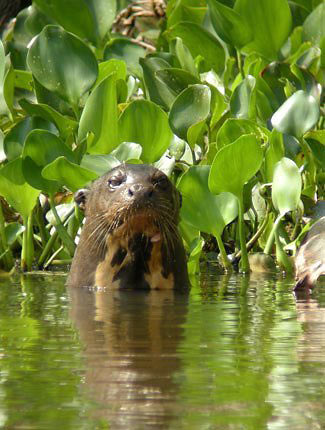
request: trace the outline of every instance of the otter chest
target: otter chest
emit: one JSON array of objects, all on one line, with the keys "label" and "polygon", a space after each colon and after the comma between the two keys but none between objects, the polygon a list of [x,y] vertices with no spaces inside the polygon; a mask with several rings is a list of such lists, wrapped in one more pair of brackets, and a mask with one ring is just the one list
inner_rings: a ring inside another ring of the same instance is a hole
[{"label": "otter chest", "polygon": [[169,267],[168,260],[164,246],[160,240],[156,241],[144,234],[140,233],[136,233],[129,238],[121,237],[110,237],[107,244],[107,250],[104,259],[98,264],[95,274],[95,284],[100,287],[106,287],[120,289],[135,289],[170,289],[174,288],[174,275]]}]

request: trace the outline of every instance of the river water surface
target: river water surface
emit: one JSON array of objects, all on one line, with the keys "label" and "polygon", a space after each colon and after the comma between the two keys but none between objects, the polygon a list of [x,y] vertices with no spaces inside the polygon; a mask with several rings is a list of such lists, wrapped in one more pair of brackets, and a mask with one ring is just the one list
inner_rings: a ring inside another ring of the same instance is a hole
[{"label": "river water surface", "polygon": [[35,275],[0,281],[0,429],[63,429],[126,429],[243,430],[282,429],[325,429],[325,280],[321,280],[310,297],[295,298],[291,291],[293,280],[279,277],[250,277],[217,275],[212,272],[203,274],[188,296],[171,292],[111,292],[80,289],[68,291],[65,286],[66,275]]}]

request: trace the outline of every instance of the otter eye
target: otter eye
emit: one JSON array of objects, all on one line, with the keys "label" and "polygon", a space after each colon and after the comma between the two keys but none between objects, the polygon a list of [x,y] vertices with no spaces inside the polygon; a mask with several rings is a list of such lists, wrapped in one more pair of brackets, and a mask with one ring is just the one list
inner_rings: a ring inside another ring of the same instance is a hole
[{"label": "otter eye", "polygon": [[108,180],[108,184],[110,187],[111,188],[116,188],[120,186],[125,178],[122,176],[113,176]]},{"label": "otter eye", "polygon": [[156,185],[161,188],[164,189],[168,187],[169,181],[167,177],[165,176],[161,176],[157,178],[156,178],[154,182],[154,185]]}]

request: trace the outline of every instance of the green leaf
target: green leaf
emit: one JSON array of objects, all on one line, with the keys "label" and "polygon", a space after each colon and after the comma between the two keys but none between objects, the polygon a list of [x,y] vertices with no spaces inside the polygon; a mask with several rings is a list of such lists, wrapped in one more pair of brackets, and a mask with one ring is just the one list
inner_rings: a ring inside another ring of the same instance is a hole
[{"label": "green leaf", "polygon": [[165,112],[158,106],[151,102],[144,100],[135,100],[129,104],[122,114],[119,119],[119,133],[121,142],[132,142],[139,143],[142,147],[142,154],[141,158],[144,162],[149,163],[157,161],[168,148],[172,140],[173,136],[168,123],[168,118]]},{"label": "green leaf", "polygon": [[286,100],[274,114],[271,119],[272,126],[279,131],[294,136],[298,138],[315,126],[318,120],[320,112],[318,103],[313,96],[302,90],[299,90]]},{"label": "green leaf", "polygon": [[231,97],[230,102],[230,110],[233,115],[237,118],[242,119],[251,119],[255,120],[256,116],[256,93],[255,89],[256,79],[252,76],[249,75],[236,87]]},{"label": "green leaf", "polygon": [[175,100],[171,108],[169,115],[169,123],[173,132],[182,139],[186,140],[188,131],[191,126],[205,120],[209,114],[210,110],[211,91],[208,86],[197,84],[189,87],[182,92]]},{"label": "green leaf", "polygon": [[224,146],[234,142],[236,140],[241,136],[245,134],[255,134],[257,138],[265,142],[270,134],[270,132],[265,127],[259,126],[256,122],[246,119],[242,119],[228,118],[220,128],[217,135],[217,142],[218,150]]},{"label": "green leaf", "polygon": [[117,158],[112,155],[90,155],[86,154],[83,158],[80,166],[90,171],[95,172],[99,176],[101,176],[120,164],[120,162]]},{"label": "green leaf", "polygon": [[22,153],[25,140],[28,133],[34,129],[42,129],[47,130],[55,134],[57,133],[56,127],[50,122],[41,118],[37,117],[27,117],[16,124],[9,132],[6,136],[4,140],[4,150],[6,154],[8,161],[11,161],[19,157]]},{"label": "green leaf", "polygon": [[206,13],[206,1],[202,0],[170,0],[167,4],[166,14],[168,18],[167,22],[167,26],[169,27],[178,23],[182,21],[187,21],[194,22],[201,25]]},{"label": "green leaf", "polygon": [[200,80],[188,72],[182,69],[174,68],[166,68],[168,69],[163,69],[155,71],[155,75],[159,81],[165,84],[169,89],[174,96],[174,100],[178,94],[179,94],[190,85],[200,84]]},{"label": "green leaf", "polygon": [[275,165],[272,186],[272,201],[274,206],[281,216],[290,211],[295,210],[298,206],[300,200],[302,180],[299,170],[296,164],[290,159],[284,157]]},{"label": "green leaf", "polygon": [[238,214],[238,206],[236,197],[229,193],[222,193],[217,196],[211,193],[208,186],[208,179],[210,171],[210,166],[192,166],[182,176],[177,185],[183,197],[182,201],[181,216],[188,224],[203,232],[219,236],[222,234],[224,227],[234,220]]},{"label": "green leaf", "polygon": [[24,70],[14,70],[14,85],[15,87],[24,89],[29,91],[33,91],[33,85],[32,87],[33,78],[31,72]]},{"label": "green leaf", "polygon": [[88,146],[88,152],[95,154],[104,154],[109,153],[119,144],[118,131],[118,114],[116,94],[116,74],[112,74],[104,79],[91,93],[87,100],[80,119],[78,134],[78,140],[81,141],[86,137],[88,132],[92,132],[94,134],[94,138],[90,146]]},{"label": "green leaf", "polygon": [[320,45],[321,41],[325,36],[325,3],[322,2],[314,9],[306,19],[303,25],[303,36],[304,40],[309,40],[318,45]]},{"label": "green leaf", "polygon": [[30,215],[36,203],[40,191],[32,187],[26,182],[22,172],[22,158],[17,158],[17,159],[8,163],[0,169],[0,195],[4,197],[11,206],[21,214],[23,218],[25,218]]},{"label": "green leaf", "polygon": [[284,156],[284,147],[283,138],[282,134],[278,132],[274,129],[271,134],[270,139],[269,146],[266,151],[264,160],[265,166],[265,176],[266,182],[271,183],[273,179],[274,169],[277,162],[281,160]]},{"label": "green leaf", "polygon": [[72,34],[67,32],[58,26],[47,25],[37,37],[30,48],[28,53],[27,60],[28,65],[36,79],[48,90],[54,92],[75,107],[79,105],[80,98],[89,90],[96,81],[98,72],[97,60],[92,52],[82,41]]},{"label": "green leaf", "polygon": [[115,18],[116,6],[116,0],[111,0],[108,2],[105,0],[57,0],[53,3],[46,0],[35,0],[35,4],[49,17],[53,19],[67,30],[98,45],[110,28]]},{"label": "green leaf", "polygon": [[178,59],[182,69],[183,69],[188,72],[194,76],[198,75],[193,58],[188,48],[179,37],[176,37],[171,43],[171,51]]},{"label": "green leaf", "polygon": [[22,167],[24,176],[29,184],[36,188],[51,194],[58,190],[61,184],[54,181],[49,181],[44,178],[41,173],[43,168],[54,160],[63,155],[74,161],[74,155],[70,148],[63,143],[58,137],[48,131],[40,130],[34,130],[29,133],[26,139],[22,155],[23,159]]},{"label": "green leaf", "polygon": [[153,56],[150,56],[144,59],[140,59],[140,63],[143,70],[143,75],[145,84],[149,94],[150,100],[166,109],[169,109],[175,98],[175,91],[170,87],[155,74],[159,71],[168,69],[170,65],[167,61],[161,58]]},{"label": "green leaf", "polygon": [[116,59],[112,59],[110,60],[101,62],[98,66],[99,70],[98,72],[98,76],[96,82],[94,86],[95,87],[110,75],[114,73],[116,75],[116,79],[120,79],[125,80],[127,75],[126,66],[125,62],[121,60]]},{"label": "green leaf", "polygon": [[252,135],[245,135],[240,137],[234,142],[220,149],[217,153],[212,164],[209,179],[209,188],[214,194],[218,194],[222,192],[230,192],[239,198],[242,194],[242,190],[245,184],[260,168],[263,158],[263,152],[261,147],[257,140],[256,136]]},{"label": "green leaf", "polygon": [[113,151],[112,151],[111,155],[112,155],[121,162],[127,162],[128,160],[135,159],[140,159],[142,151],[142,147],[139,144],[131,142],[123,142]]},{"label": "green leaf", "polygon": [[225,53],[224,49],[216,37],[202,27],[194,23],[188,22],[180,22],[166,31],[164,34],[169,41],[177,37],[180,37],[189,49],[194,58],[200,55],[205,59],[209,66],[213,68],[217,73],[221,73],[224,69],[225,65]]},{"label": "green leaf", "polygon": [[41,173],[43,177],[49,181],[56,181],[67,186],[70,190],[74,192],[88,184],[90,182],[96,179],[99,175],[91,171],[71,162],[66,158],[66,157],[62,156],[57,158],[51,163],[44,167]]},{"label": "green leaf", "polygon": [[289,36],[291,28],[292,21],[290,9],[287,0],[237,0],[234,9],[246,23],[246,26],[250,28],[253,34],[253,39],[241,49],[246,53],[256,52],[270,61],[277,59],[279,51]]},{"label": "green leaf", "polygon": [[208,0],[209,7],[212,25],[219,36],[227,43],[233,45],[238,49],[245,45],[252,40],[253,35],[250,26],[248,26],[244,20],[235,10],[230,8],[216,0]]},{"label": "green leaf", "polygon": [[[53,123],[59,131],[62,138],[65,139],[69,137],[76,130],[78,123],[70,117],[65,116],[58,112],[52,107],[45,104],[41,104],[32,103],[25,99],[20,99],[19,103],[24,110],[30,115],[39,116],[45,120]],[[32,128],[44,128],[36,126]]]},{"label": "green leaf", "polygon": [[103,55],[103,59],[106,60],[115,59],[122,60],[126,63],[127,67],[129,73],[141,77],[142,73],[139,63],[140,58],[145,57],[146,51],[144,48],[136,44],[125,38],[114,38],[108,42],[105,48]]}]

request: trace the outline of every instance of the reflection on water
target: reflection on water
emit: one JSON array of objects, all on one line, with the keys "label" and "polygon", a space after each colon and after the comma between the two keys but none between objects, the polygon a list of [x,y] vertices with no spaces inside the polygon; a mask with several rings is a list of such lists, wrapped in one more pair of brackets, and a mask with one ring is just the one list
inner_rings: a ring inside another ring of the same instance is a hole
[{"label": "reflection on water", "polygon": [[201,276],[200,285],[194,287],[188,296],[169,292],[110,292],[81,289],[65,290],[65,276],[25,276],[13,282],[0,282],[0,428],[9,429],[147,429],[243,429],[247,430],[274,429],[325,429],[325,279],[321,280],[312,295],[295,298],[291,291],[292,278],[220,276],[209,272]]}]

